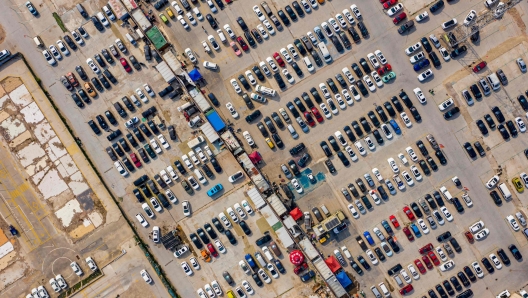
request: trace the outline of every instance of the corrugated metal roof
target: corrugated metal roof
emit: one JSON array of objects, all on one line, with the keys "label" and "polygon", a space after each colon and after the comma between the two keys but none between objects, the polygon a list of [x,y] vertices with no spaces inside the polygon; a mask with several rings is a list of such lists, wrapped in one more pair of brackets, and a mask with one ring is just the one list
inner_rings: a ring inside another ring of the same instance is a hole
[{"label": "corrugated metal roof", "polygon": [[282,227],[276,230],[275,231],[276,234],[283,247],[287,248],[287,249],[292,247],[296,244],[295,243],[292,239],[287,230],[283,225]]},{"label": "corrugated metal roof", "polygon": [[208,101],[203,95],[203,94],[196,89],[192,89],[189,93],[192,97],[194,101],[198,106],[200,108],[202,112],[206,113],[210,108],[211,110],[211,106]]},{"label": "corrugated metal roof", "polygon": [[109,0],[108,4],[111,8],[115,14],[117,18],[122,20],[128,17],[128,12],[123,5],[119,0]]},{"label": "corrugated metal roof", "polygon": [[260,192],[264,192],[270,188],[269,184],[267,182],[264,178],[260,173],[260,172],[254,165],[247,154],[248,153],[244,153],[237,156],[237,158],[242,164],[242,165],[255,185],[259,190]]},{"label": "corrugated metal roof", "polygon": [[279,224],[277,228],[277,229],[283,226],[282,225],[282,224],[273,211],[271,207],[272,206],[266,205],[260,209],[260,211],[262,215],[266,220],[271,227],[275,230],[274,226],[275,227],[278,223]]},{"label": "corrugated metal roof", "polygon": [[138,4],[133,0],[121,0],[124,5],[128,8],[128,10],[132,11],[137,8],[138,8]]},{"label": "corrugated metal roof", "polygon": [[256,187],[252,187],[247,191],[247,195],[249,196],[251,200],[254,204],[256,209],[260,209],[265,206],[266,206],[266,202],[258,191]]},{"label": "corrugated metal roof", "polygon": [[288,215],[284,217],[282,223],[283,221],[284,226],[288,229],[293,237],[296,237],[302,234],[302,231],[298,225],[295,221],[292,216]]},{"label": "corrugated metal roof", "polygon": [[305,238],[300,241],[299,240],[299,245],[300,245],[306,257],[310,260],[312,260],[320,256],[318,252],[311,242],[309,238]]},{"label": "corrugated metal roof", "polygon": [[275,211],[279,217],[287,213],[287,209],[279,198],[274,192],[272,195],[267,198],[266,199]]},{"label": "corrugated metal roof", "polygon": [[209,141],[211,144],[220,138],[214,129],[209,122],[204,122],[200,127],[200,128],[202,132],[206,137]]},{"label": "corrugated metal roof", "polygon": [[164,55],[163,53],[163,58],[167,63],[170,68],[177,74],[179,74],[183,71],[181,67],[181,63],[171,51],[167,51]]},{"label": "corrugated metal roof", "polygon": [[333,277],[334,278],[335,278],[334,274],[333,274],[328,266],[325,262],[324,259],[319,256],[318,257],[312,261],[314,265],[319,272],[323,278],[325,280],[326,280]]},{"label": "corrugated metal roof", "polygon": [[332,277],[326,280],[326,282],[331,289],[338,298],[347,295],[347,293],[346,291],[335,276],[332,276]]},{"label": "corrugated metal roof", "polygon": [[155,67],[162,76],[166,82],[170,84],[172,82],[177,79],[175,75],[169,67],[165,61],[164,63],[164,61],[155,66]]}]

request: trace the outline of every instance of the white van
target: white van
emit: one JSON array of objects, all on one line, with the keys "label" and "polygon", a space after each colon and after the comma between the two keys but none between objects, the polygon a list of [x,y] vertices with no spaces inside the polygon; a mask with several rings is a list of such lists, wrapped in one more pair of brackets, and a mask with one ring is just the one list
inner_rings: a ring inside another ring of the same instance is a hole
[{"label": "white van", "polygon": [[510,191],[505,183],[502,183],[498,185],[498,188],[505,200],[511,200],[512,196]]},{"label": "white van", "polygon": [[487,79],[491,86],[494,91],[500,89],[500,82],[496,74],[494,73],[493,73],[489,75],[488,74]]},{"label": "white van", "polygon": [[452,199],[452,196],[445,186],[443,186],[439,189],[441,193],[442,193],[446,200],[450,201],[451,203]]},{"label": "white van", "polygon": [[141,105],[140,100],[139,102],[135,95],[131,95],[130,97],[132,102],[138,107],[142,106]]},{"label": "white van", "polygon": [[377,286],[372,285],[374,286],[370,286],[372,287],[370,288],[376,298],[382,298],[381,294],[380,293],[376,287]]},{"label": "white van", "polygon": [[290,123],[288,126],[288,129],[293,139],[297,139],[299,136],[294,128]]},{"label": "white van", "polygon": [[255,252],[255,256],[257,260],[260,264],[262,267],[266,267],[267,264],[262,257],[261,253],[257,252],[256,254]]},{"label": "white van", "polygon": [[321,205],[320,207],[327,218],[328,217],[331,215],[329,211],[325,205]]},{"label": "white van", "polygon": [[257,84],[255,87],[255,90],[260,93],[266,95],[270,96],[272,97],[276,95],[276,90],[263,86]]},{"label": "white van", "polygon": [[201,120],[200,116],[198,115],[191,119],[188,123],[189,127],[192,128],[196,126]]},{"label": "white van", "polygon": [[204,176],[201,170],[197,169],[194,169],[194,172],[196,177],[202,185],[206,184],[207,183],[207,179]]},{"label": "white van", "polygon": [[332,58],[325,44],[321,42],[317,45],[326,63],[330,63],[332,60]]},{"label": "white van", "polygon": [[383,282],[379,283],[378,285],[386,298],[391,296],[390,293],[387,288]]},{"label": "white van", "polygon": [[272,262],[274,258],[269,249],[267,246],[263,246],[262,249],[262,250],[264,254],[270,263],[271,262]]},{"label": "white van", "polygon": [[39,36],[35,36],[33,39],[37,47],[43,47],[44,45],[43,41],[42,40]]},{"label": "white van", "polygon": [[222,43],[226,43],[227,41],[226,37],[223,31],[221,30],[223,29],[217,29],[217,32],[220,39]]},{"label": "white van", "polygon": [[304,56],[306,57],[303,57],[303,61],[307,67],[307,68],[309,72],[313,72],[315,69],[313,65],[308,56]]},{"label": "white van", "polygon": [[215,70],[219,69],[218,68],[218,65],[215,63],[207,61],[204,61],[203,64],[204,67],[208,69]]},{"label": "white van", "polygon": [[485,3],[484,4],[486,7],[491,9],[491,7],[492,7],[500,0],[485,0]]},{"label": "white van", "polygon": [[342,246],[341,249],[343,253],[347,259],[353,259],[351,254],[347,247],[346,246]]}]

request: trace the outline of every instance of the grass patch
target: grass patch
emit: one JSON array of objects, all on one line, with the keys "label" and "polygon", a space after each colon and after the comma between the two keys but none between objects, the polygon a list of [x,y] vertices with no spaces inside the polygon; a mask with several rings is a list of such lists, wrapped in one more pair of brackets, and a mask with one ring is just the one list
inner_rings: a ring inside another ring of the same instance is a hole
[{"label": "grass patch", "polygon": [[64,32],[68,32],[68,31],[65,26],[61,18],[58,14],[57,12],[53,12],[53,14],[52,14],[56,21],[58,25],[61,29]]}]

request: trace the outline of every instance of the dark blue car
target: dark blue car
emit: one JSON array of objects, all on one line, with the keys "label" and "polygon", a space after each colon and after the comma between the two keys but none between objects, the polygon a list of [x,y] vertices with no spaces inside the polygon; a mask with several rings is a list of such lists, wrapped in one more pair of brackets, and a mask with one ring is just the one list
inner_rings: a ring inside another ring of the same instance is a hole
[{"label": "dark blue car", "polygon": [[374,245],[374,241],[369,232],[367,231],[366,230],[363,234],[364,236],[367,240],[370,245]]},{"label": "dark blue car", "polygon": [[414,65],[413,67],[415,71],[418,71],[430,65],[430,61],[427,59],[425,59],[415,64]]}]

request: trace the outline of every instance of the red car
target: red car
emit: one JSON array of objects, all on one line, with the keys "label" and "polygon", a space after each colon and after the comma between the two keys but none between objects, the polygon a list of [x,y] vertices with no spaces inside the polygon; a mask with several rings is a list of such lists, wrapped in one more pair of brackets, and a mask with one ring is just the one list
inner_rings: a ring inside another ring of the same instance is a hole
[{"label": "red car", "polygon": [[130,157],[132,161],[138,169],[140,166],[141,168],[141,164],[142,165],[140,161],[137,157],[135,153],[132,153],[131,152]]},{"label": "red car", "polygon": [[69,72],[67,75],[67,77],[70,83],[73,87],[75,87],[79,86],[79,83],[75,76],[72,72]]},{"label": "red car", "polygon": [[388,9],[392,6],[396,4],[399,1],[397,0],[390,0],[384,3],[383,4],[384,9]]},{"label": "red car", "polygon": [[209,251],[213,256],[214,257],[218,257],[219,255],[214,246],[212,245],[214,244],[209,243],[208,245],[207,243],[207,247]]},{"label": "red car", "polygon": [[426,270],[424,266],[420,260],[418,259],[417,258],[414,262],[415,264],[418,268],[421,274],[425,274],[426,272]]},{"label": "red car", "polygon": [[413,286],[410,284],[408,284],[399,291],[401,295],[404,295],[411,292],[413,290]]},{"label": "red car", "polygon": [[422,254],[424,254],[430,251],[432,251],[433,247],[434,246],[430,243],[428,244],[423,247],[419,249],[419,253]]},{"label": "red car", "polygon": [[312,107],[311,110],[317,121],[317,122],[322,123],[324,120],[320,113],[317,109],[318,108]]},{"label": "red car", "polygon": [[294,272],[297,276],[298,275],[303,271],[309,268],[308,267],[308,266],[306,262],[305,262],[300,265],[294,268]]},{"label": "red car", "polygon": [[415,216],[414,215],[408,206],[405,206],[403,209],[404,212],[411,221],[415,220]]},{"label": "red car", "polygon": [[396,25],[406,18],[406,13],[404,12],[402,12],[393,19],[393,23]]},{"label": "red car", "polygon": [[126,72],[130,73],[132,70],[127,61],[125,58],[120,58],[120,62],[124,68]]},{"label": "red car", "polygon": [[400,225],[395,216],[394,215],[390,215],[389,218],[395,228],[399,228],[400,226]]},{"label": "red car", "polygon": [[403,230],[404,233],[407,237],[409,241],[413,241],[414,239],[414,237],[410,231],[408,227],[404,227]]},{"label": "red car", "polygon": [[315,126],[315,121],[314,121],[312,116],[310,112],[306,111],[305,110],[304,115],[306,119],[307,124],[311,127]]},{"label": "red car", "polygon": [[389,1],[387,0],[380,0],[380,3],[384,4],[382,3]]},{"label": "red car", "polygon": [[487,63],[484,61],[481,62],[474,67],[473,70],[476,74],[477,73],[482,70],[482,69],[486,67]]},{"label": "red car", "polygon": [[429,251],[428,254],[428,255],[431,259],[433,263],[435,266],[439,266],[440,265],[440,261],[437,257],[433,251]]},{"label": "red car", "polygon": [[236,40],[237,40],[237,41],[244,51],[248,51],[249,49],[248,45],[246,43],[241,36],[238,36]]},{"label": "red car", "polygon": [[465,234],[466,237],[470,243],[473,243],[474,241],[473,235],[470,233],[472,232],[466,231]]},{"label": "red car", "polygon": [[279,54],[280,53],[275,52],[273,55],[274,58],[277,62],[280,67],[285,67],[285,63]]},{"label": "red car", "polygon": [[433,265],[430,260],[425,254],[423,257],[422,255],[422,260],[423,260],[425,264],[428,269],[432,269],[433,267]]}]

